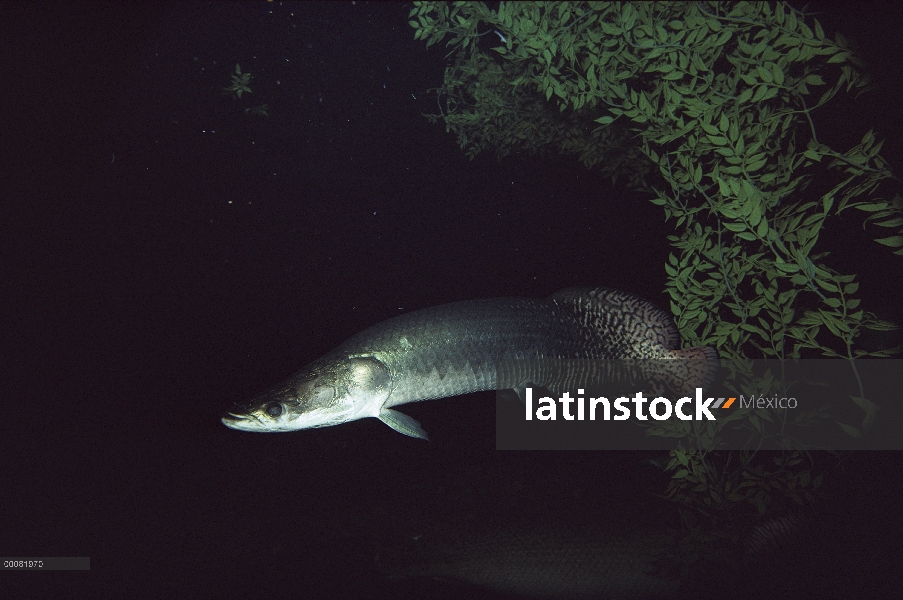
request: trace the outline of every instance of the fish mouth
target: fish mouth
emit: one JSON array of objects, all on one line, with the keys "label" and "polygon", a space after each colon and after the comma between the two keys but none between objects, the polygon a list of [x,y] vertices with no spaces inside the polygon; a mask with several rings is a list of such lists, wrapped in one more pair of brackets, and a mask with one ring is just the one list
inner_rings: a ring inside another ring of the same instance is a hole
[{"label": "fish mouth", "polygon": [[261,425],[258,420],[247,415],[228,412],[222,416],[221,420],[223,424],[232,429],[244,431],[258,431],[262,430]]}]

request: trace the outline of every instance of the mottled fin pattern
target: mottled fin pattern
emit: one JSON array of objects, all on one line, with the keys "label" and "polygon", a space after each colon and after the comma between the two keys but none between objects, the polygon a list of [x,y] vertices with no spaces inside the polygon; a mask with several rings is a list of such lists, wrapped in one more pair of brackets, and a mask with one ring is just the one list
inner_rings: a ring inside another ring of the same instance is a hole
[{"label": "mottled fin pattern", "polygon": [[802,518],[794,513],[784,516],[772,518],[758,524],[747,533],[742,541],[743,553],[748,557],[758,558],[772,556],[777,551],[783,551],[793,546],[802,533],[804,524]]},{"label": "mottled fin pattern", "polygon": [[711,347],[696,347],[672,351],[672,356],[676,359],[675,364],[679,371],[677,378],[684,383],[683,392],[689,394],[697,387],[707,390],[711,389],[717,375],[720,364],[717,351]]},{"label": "mottled fin pattern", "polygon": [[663,361],[659,366],[662,374],[658,378],[663,387],[682,394],[692,394],[697,386],[708,390],[713,383],[719,367],[717,350],[710,347],[698,347],[680,350],[681,340],[678,329],[670,315],[650,302],[626,292],[609,288],[570,288],[554,294],[549,298],[561,306],[565,306],[581,317],[585,326],[603,333],[610,351],[610,358],[627,359],[653,359]]},{"label": "mottled fin pattern", "polygon": [[662,350],[677,350],[680,346],[680,335],[670,315],[653,304],[629,293],[608,288],[601,287],[592,289],[582,288],[571,288],[554,293],[550,299],[569,307],[577,314],[584,315],[584,325],[604,332],[619,351],[613,358],[668,358]]}]

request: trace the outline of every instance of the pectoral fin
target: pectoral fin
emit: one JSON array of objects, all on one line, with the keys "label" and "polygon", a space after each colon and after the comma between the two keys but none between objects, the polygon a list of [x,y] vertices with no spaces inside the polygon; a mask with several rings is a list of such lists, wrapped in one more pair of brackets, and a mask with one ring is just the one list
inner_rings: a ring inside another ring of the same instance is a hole
[{"label": "pectoral fin", "polygon": [[382,408],[378,417],[381,421],[396,431],[405,435],[412,437],[428,440],[427,434],[421,427],[420,423],[411,417],[393,409]]},{"label": "pectoral fin", "polygon": [[499,396],[503,398],[509,398],[513,396],[522,404],[526,404],[526,388],[533,388],[534,392],[534,397],[540,397],[549,395],[549,389],[544,386],[539,386],[530,381],[524,382],[516,387],[511,389],[499,391]]}]

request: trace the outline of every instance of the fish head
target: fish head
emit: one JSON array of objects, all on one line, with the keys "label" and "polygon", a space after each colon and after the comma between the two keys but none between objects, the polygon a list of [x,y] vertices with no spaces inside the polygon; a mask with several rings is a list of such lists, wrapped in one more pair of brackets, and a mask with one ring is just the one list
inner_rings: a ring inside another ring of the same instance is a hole
[{"label": "fish head", "polygon": [[222,417],[222,423],[233,429],[256,432],[269,432],[288,431],[331,426],[366,417],[377,416],[392,390],[390,370],[384,363],[372,356],[353,356],[319,361],[296,373],[286,381],[274,387],[245,404],[237,405]]}]

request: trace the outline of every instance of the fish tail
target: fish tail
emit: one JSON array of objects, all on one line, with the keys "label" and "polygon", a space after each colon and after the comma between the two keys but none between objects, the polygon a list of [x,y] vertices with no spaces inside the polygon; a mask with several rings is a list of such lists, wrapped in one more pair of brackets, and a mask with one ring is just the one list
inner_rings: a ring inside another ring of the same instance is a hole
[{"label": "fish tail", "polygon": [[691,387],[699,387],[705,390],[709,390],[713,385],[717,376],[720,365],[719,356],[715,348],[702,346],[675,351],[686,364],[689,371],[689,379],[696,383]]},{"label": "fish tail", "polygon": [[678,350],[672,350],[668,352],[668,360],[656,360],[656,370],[660,373],[658,378],[668,389],[686,396],[692,396],[697,388],[702,388],[704,392],[711,389],[716,379],[720,366],[718,354],[714,348],[708,347],[696,347]]}]

